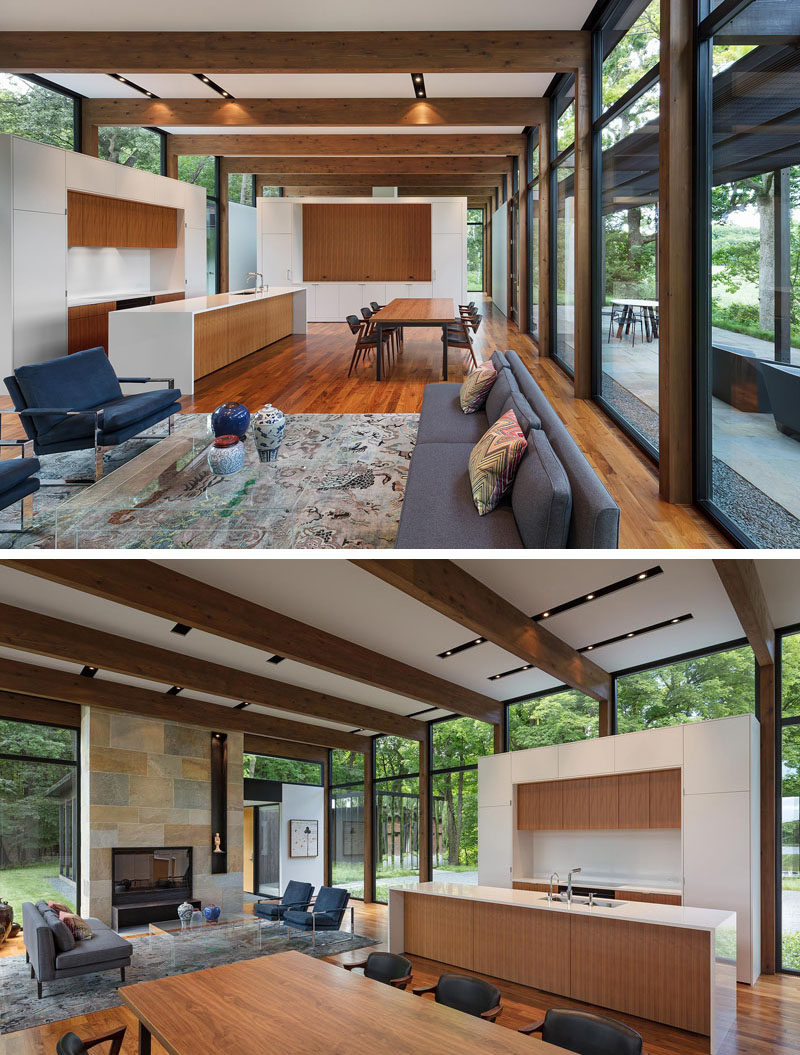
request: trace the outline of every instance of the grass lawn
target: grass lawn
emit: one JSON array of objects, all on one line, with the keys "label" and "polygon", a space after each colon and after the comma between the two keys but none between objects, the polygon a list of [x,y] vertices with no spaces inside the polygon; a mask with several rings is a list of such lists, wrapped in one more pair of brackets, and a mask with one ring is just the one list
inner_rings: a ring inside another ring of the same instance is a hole
[{"label": "grass lawn", "polygon": [[22,923],[22,902],[29,901],[34,903],[39,899],[58,900],[75,910],[74,899],[70,899],[62,892],[46,881],[48,877],[52,878],[58,874],[58,866],[57,861],[17,868],[0,870],[0,896],[13,906],[15,922]]}]

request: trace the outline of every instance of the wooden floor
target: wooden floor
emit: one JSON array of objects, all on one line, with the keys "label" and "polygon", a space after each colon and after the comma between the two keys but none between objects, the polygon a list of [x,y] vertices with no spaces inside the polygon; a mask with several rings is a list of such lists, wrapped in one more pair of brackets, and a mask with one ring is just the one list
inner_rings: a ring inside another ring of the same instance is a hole
[{"label": "wooden floor", "polygon": [[[777,975],[763,978],[753,987],[738,985],[738,1024],[727,1037],[720,1055],[796,1055],[800,1048],[800,978]],[[131,1011],[119,1007],[0,1037],[0,1055],[53,1055],[57,1038],[70,1030],[86,1037],[97,1035],[124,1024],[129,1026],[122,1055],[137,1055],[137,1023]],[[538,1019],[548,1007],[582,1007],[586,1006],[522,986],[492,979],[502,992],[504,1009],[497,1021],[501,1027],[516,1029]],[[709,1050],[705,1038],[622,1015],[616,1015],[642,1034],[647,1055],[702,1055]],[[363,905],[356,902],[355,925],[357,933],[381,941],[374,949],[385,948],[387,929],[387,908],[380,905]],[[435,981],[446,966],[411,956],[414,966],[414,985],[425,985]],[[331,962],[363,959],[364,951],[357,951],[330,958]],[[346,1010],[341,1010],[342,1035],[346,1034]],[[164,1055],[161,1046],[153,1040],[153,1055]],[[19,940],[9,946],[17,952],[21,948]]]}]

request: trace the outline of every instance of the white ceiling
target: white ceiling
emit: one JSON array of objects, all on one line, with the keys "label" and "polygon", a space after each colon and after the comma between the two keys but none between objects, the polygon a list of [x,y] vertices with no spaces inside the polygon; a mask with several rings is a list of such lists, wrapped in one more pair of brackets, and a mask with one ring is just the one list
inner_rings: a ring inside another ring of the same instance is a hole
[{"label": "white ceiling", "polygon": [[229,126],[171,126],[167,131],[180,135],[229,135],[233,133],[240,135],[254,134],[297,135],[390,135],[400,133],[436,135],[441,134],[461,135],[486,134],[514,135],[522,133],[523,129],[522,125],[474,126],[339,126],[328,125],[322,126],[246,126],[233,128]]},{"label": "white ceiling", "polygon": [[4,7],[0,28],[8,30],[233,31],[299,31],[350,32],[354,31],[580,29],[593,5],[593,0],[561,0],[557,5],[546,0],[501,0],[492,4],[479,0],[405,0],[402,4],[366,3],[361,0],[295,0],[291,3],[275,0],[251,4],[221,5],[218,0],[140,0],[135,4],[110,3],[106,0],[75,0],[67,5],[61,0],[31,0],[24,4],[11,4]]},{"label": "white ceiling", "polygon": [[[509,699],[556,685],[555,680],[535,669],[492,682],[490,676],[521,665],[520,658],[488,642],[445,660],[436,654],[470,640],[475,634],[342,559],[238,558],[234,559],[162,559],[159,563],[495,699]],[[576,648],[689,612],[693,620],[594,651],[591,658],[610,671],[656,662],[686,651],[710,647],[744,636],[710,560],[633,558],[617,559],[489,559],[458,561],[466,570],[530,616],[660,563],[664,573],[547,620],[548,628]],[[420,702],[291,660],[271,665],[265,652],[193,629],[185,638],[170,633],[171,622],[0,566],[0,596],[8,603],[193,656],[397,713],[411,714],[425,708]],[[757,565],[776,627],[800,622],[800,561],[760,558]],[[62,669],[78,670],[80,666],[0,649],[0,655]],[[100,671],[98,677],[159,689],[169,686]],[[190,696],[231,706],[240,701],[191,691]],[[257,711],[303,720],[278,710],[255,707]],[[311,722],[344,728],[333,713],[330,722]],[[443,710],[424,714],[426,720],[444,715]]]}]

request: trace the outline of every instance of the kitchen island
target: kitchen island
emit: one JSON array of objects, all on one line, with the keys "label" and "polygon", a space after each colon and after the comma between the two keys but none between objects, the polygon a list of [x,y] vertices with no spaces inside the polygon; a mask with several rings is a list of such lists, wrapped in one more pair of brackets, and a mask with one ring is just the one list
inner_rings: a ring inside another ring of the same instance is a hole
[{"label": "kitchen island", "polygon": [[171,377],[184,394],[191,394],[198,379],[293,333],[306,333],[306,289],[302,286],[287,287],[271,287],[261,294],[245,291],[218,294],[110,312],[108,316],[109,358],[119,376]]},{"label": "kitchen island", "polygon": [[552,902],[542,892],[435,882],[389,889],[389,947],[392,952],[409,953],[616,1011],[708,1036],[712,1054],[718,1051],[736,1013],[736,915],[727,911],[622,901],[610,907]]}]

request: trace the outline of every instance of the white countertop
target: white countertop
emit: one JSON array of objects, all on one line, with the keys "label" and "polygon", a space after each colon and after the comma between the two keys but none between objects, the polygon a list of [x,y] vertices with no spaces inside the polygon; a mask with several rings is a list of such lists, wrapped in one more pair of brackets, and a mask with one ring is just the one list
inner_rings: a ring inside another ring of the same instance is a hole
[{"label": "white countertop", "polygon": [[547,895],[539,892],[438,882],[429,882],[389,889],[405,893],[418,893],[434,896],[451,897],[494,904],[532,908],[536,910],[574,914],[697,930],[711,931],[722,925],[735,926],[736,914],[730,911],[695,908],[639,902],[629,902],[615,908],[589,907],[589,905],[553,903],[547,902]]},{"label": "white countertop", "polygon": [[70,307],[114,301],[184,292],[183,288],[174,288],[172,289],[117,291],[108,291],[90,294],[72,295],[67,296],[67,306]]},{"label": "white countertop", "polygon": [[227,307],[237,306],[287,295],[307,290],[304,285],[285,287],[271,286],[265,293],[246,294],[242,291],[216,294],[124,310],[125,314],[144,313],[196,314]]},{"label": "white countertop", "polygon": [[[680,896],[682,892],[680,885],[669,877],[663,877],[663,882],[659,879],[652,882],[639,879],[631,880],[620,877],[601,876],[591,873],[579,873],[574,878],[573,882],[575,886],[584,888],[592,886],[603,889],[612,889],[620,891],[628,890],[637,892]],[[519,882],[549,885],[549,874],[541,874],[530,877],[526,876],[513,876],[513,882]],[[559,877],[559,885],[566,885],[566,874]]]}]

